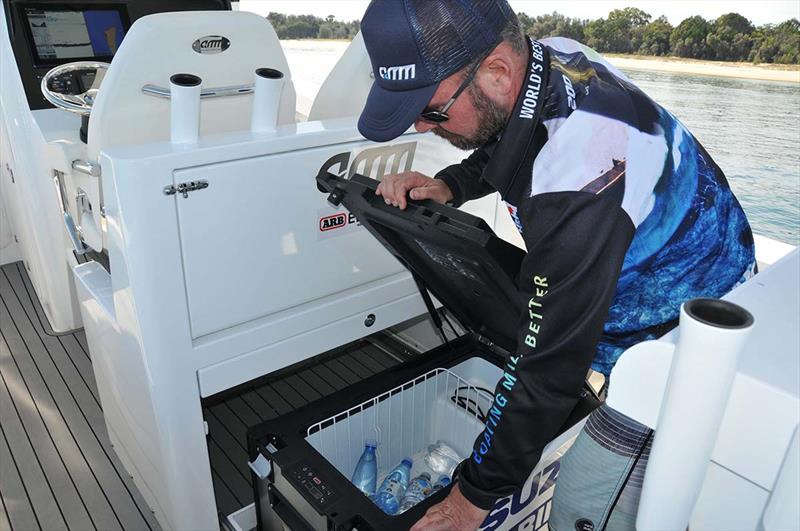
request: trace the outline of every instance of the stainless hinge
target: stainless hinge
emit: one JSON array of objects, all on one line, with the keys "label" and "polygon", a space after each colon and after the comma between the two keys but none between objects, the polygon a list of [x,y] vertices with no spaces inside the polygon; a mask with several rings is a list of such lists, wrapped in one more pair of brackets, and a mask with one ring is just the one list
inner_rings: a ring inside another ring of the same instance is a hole
[{"label": "stainless hinge", "polygon": [[188,198],[188,193],[193,191],[205,189],[209,187],[209,183],[205,180],[198,180],[178,184],[177,187],[174,185],[168,185],[163,188],[163,193],[166,195],[170,195],[181,194],[184,198]]},{"label": "stainless hinge", "polygon": [[101,168],[99,164],[88,161],[80,160],[73,160],[71,166],[73,169],[82,173],[92,176],[97,177],[101,176]]},{"label": "stainless hinge", "polygon": [[81,188],[77,188],[77,194],[75,200],[78,209],[79,215],[79,224],[80,222],[80,215],[84,212],[88,213],[92,211],[92,207],[87,194]]}]

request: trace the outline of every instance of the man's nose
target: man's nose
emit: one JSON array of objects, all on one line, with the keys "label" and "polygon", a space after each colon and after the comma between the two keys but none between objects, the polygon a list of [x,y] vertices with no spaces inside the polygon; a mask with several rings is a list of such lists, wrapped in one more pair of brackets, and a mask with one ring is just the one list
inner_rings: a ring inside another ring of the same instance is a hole
[{"label": "man's nose", "polygon": [[417,132],[421,133],[425,133],[431,130],[436,127],[436,124],[426,121],[420,118],[419,118],[414,122],[414,126]]}]

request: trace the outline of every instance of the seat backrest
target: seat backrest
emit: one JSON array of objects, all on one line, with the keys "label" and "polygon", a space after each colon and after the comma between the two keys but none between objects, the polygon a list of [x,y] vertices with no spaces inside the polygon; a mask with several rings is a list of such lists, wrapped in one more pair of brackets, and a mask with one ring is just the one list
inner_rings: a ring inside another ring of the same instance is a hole
[{"label": "seat backrest", "polygon": [[[139,144],[169,140],[170,134],[170,100],[142,93],[143,85],[154,85],[168,89],[170,76],[177,73],[190,73],[201,77],[203,89],[253,84],[255,68],[264,67],[274,68],[284,73],[284,84],[278,117],[278,124],[295,122],[295,95],[287,62],[275,31],[266,19],[253,13],[234,11],[198,11],[154,14],[138,19],[131,27],[120,46],[102,83],[93,107],[88,130],[88,160],[97,160],[100,151],[113,146]],[[253,95],[236,96],[203,99],[201,103],[200,135],[250,129]],[[231,45],[220,53],[198,53],[193,44],[214,36],[225,37]]]},{"label": "seat backrest", "polygon": [[320,88],[309,113],[308,120],[320,120],[360,115],[373,83],[372,66],[360,32],[358,33],[325,80]]}]

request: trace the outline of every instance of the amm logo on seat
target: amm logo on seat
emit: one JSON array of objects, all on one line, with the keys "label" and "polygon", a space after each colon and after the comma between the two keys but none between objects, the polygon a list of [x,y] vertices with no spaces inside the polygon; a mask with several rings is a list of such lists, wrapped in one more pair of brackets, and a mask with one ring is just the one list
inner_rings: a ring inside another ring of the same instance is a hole
[{"label": "amm logo on seat", "polygon": [[230,46],[230,40],[223,36],[213,35],[202,37],[196,40],[192,45],[194,51],[201,54],[217,54],[226,51]]}]

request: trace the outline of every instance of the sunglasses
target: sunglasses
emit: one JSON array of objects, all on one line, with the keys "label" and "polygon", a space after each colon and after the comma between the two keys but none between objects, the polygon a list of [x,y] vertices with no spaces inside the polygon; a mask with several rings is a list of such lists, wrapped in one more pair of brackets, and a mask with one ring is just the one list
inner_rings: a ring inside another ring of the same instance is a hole
[{"label": "sunglasses", "polygon": [[451,98],[445,104],[442,108],[437,110],[425,108],[419,115],[419,118],[430,123],[439,124],[443,123],[449,120],[449,116],[447,112],[451,107],[459,96],[469,85],[473,81],[478,70],[485,56],[475,64]]}]

